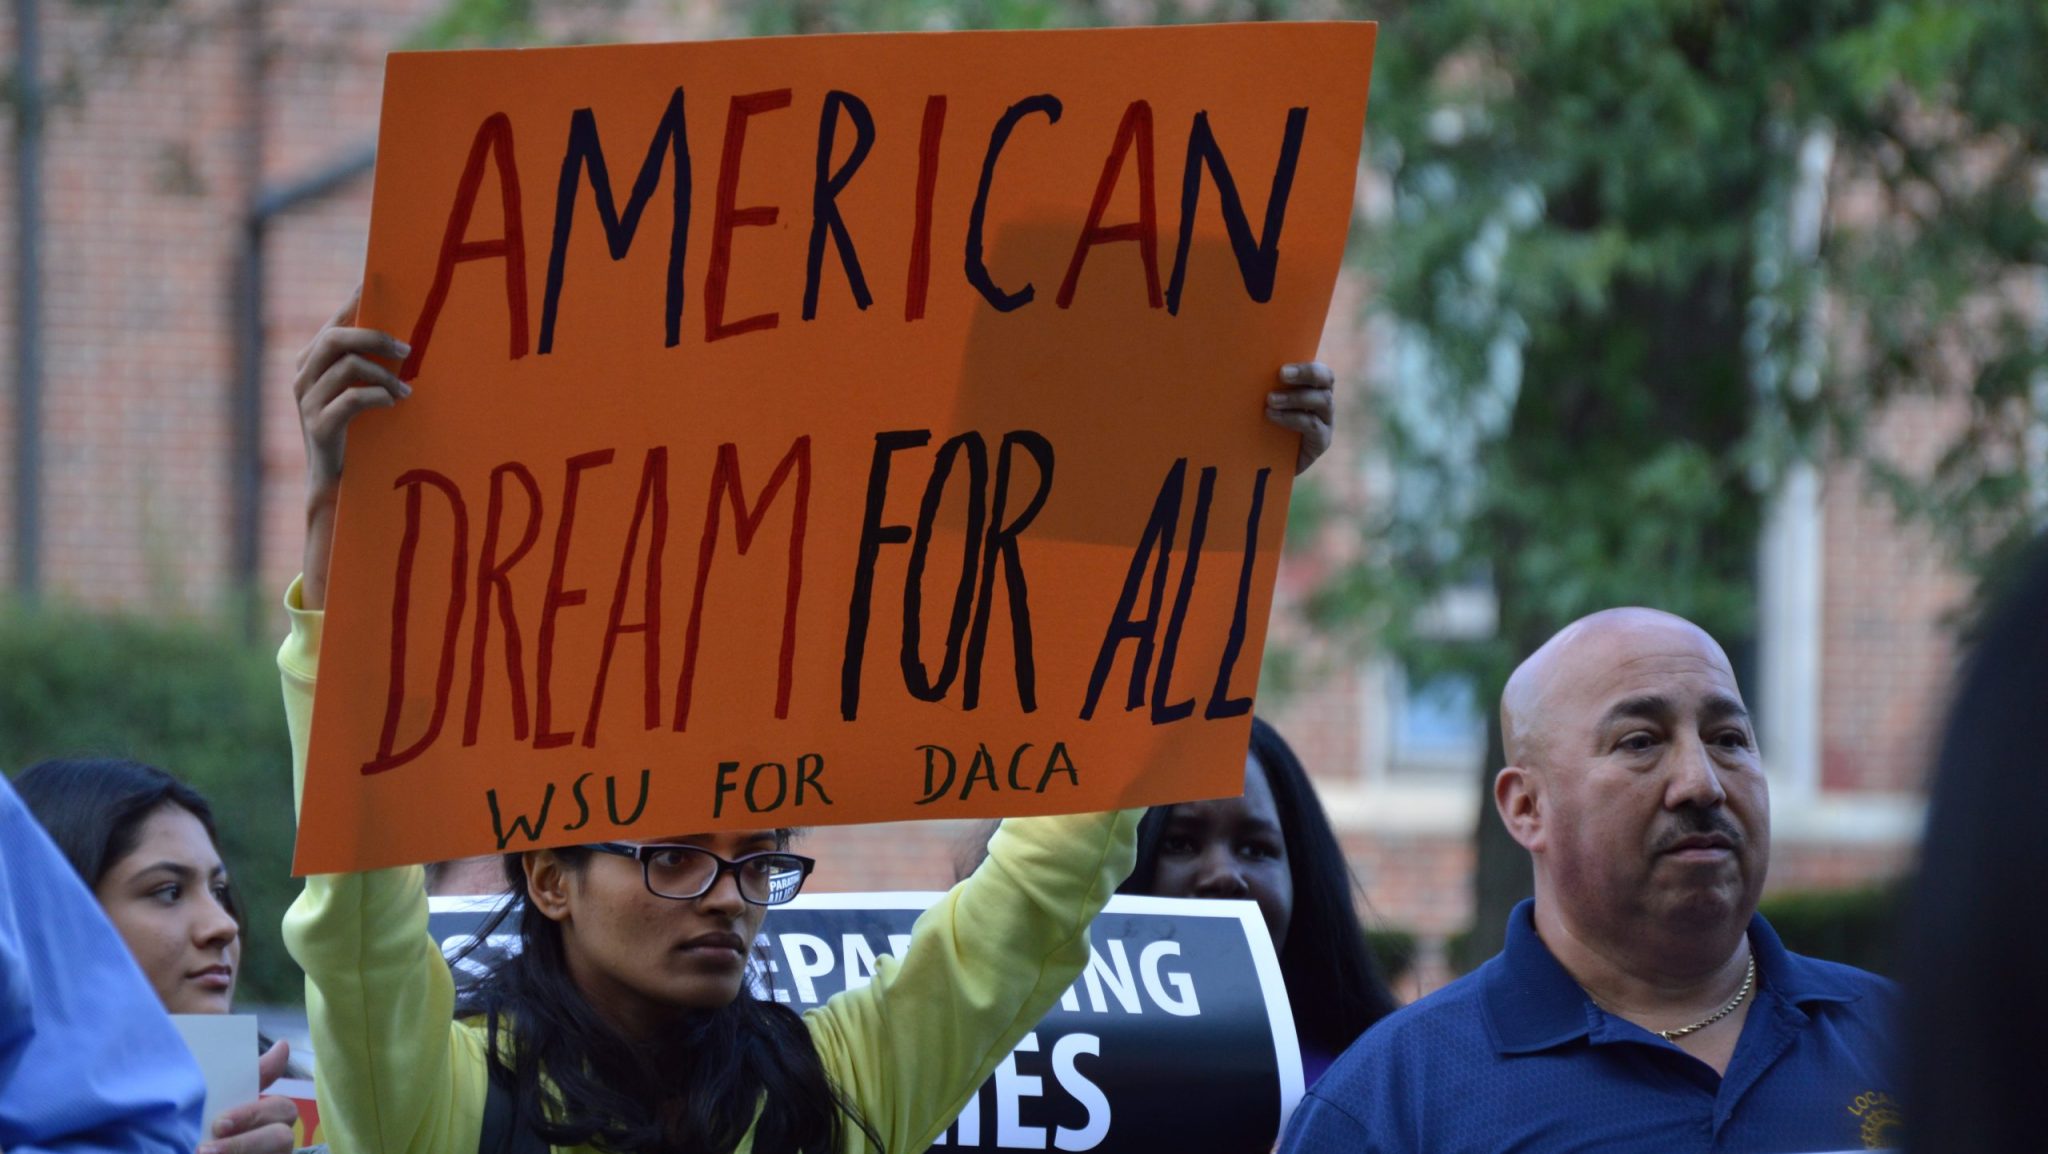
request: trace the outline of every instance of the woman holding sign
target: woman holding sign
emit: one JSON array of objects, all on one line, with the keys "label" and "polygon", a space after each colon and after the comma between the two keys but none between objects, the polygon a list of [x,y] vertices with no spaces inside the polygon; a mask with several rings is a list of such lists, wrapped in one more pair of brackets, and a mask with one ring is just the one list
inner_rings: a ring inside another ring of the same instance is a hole
[{"label": "woman holding sign", "polygon": [[[1088,959],[1087,925],[1131,867],[1138,811],[1009,820],[992,839],[988,862],[921,917],[901,961],[882,960],[873,981],[803,1015],[749,991],[746,963],[767,906],[794,898],[814,863],[788,851],[788,829],[725,831],[531,851],[508,859],[508,880],[521,899],[522,952],[483,991],[484,1012],[455,1022],[451,973],[425,928],[428,907],[419,867],[311,877],[285,922],[287,944],[306,972],[324,1121],[336,1148],[391,1154],[556,1147],[613,1151],[922,1151],[1005,1056],[1079,974]],[[407,347],[384,333],[350,327],[352,300],[303,354],[296,389],[308,456],[309,504],[304,576],[287,597],[294,627],[279,656],[299,775],[303,776],[346,427],[361,411],[400,404],[412,391],[381,364],[405,358]],[[1302,364],[1285,369],[1268,417],[1303,434],[1303,466],[1329,444],[1329,371]]]}]

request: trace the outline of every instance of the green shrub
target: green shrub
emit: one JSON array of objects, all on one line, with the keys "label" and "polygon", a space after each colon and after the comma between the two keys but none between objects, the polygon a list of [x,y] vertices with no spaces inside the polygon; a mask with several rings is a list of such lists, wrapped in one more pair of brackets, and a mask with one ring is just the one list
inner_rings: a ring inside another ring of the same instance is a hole
[{"label": "green shrub", "polygon": [[[1895,880],[1878,885],[1854,889],[1784,891],[1763,899],[1759,909],[1792,952],[1849,965],[1889,976],[1895,975],[1896,951],[1895,928],[1903,899],[1903,881]],[[1467,973],[1487,959],[1468,957],[1472,933],[1468,930],[1452,936],[1447,943],[1447,957],[1455,973]]]},{"label": "green shrub", "polygon": [[1417,938],[1412,932],[1395,929],[1368,929],[1368,944],[1379,969],[1380,976],[1389,983],[1393,983],[1413,967],[1418,949]]},{"label": "green shrub", "polygon": [[303,979],[281,945],[280,919],[299,884],[289,876],[293,836],[289,747],[272,651],[245,644],[221,629],[187,621],[162,623],[131,616],[101,616],[73,610],[0,611],[0,767],[12,774],[43,758],[66,756],[124,756],[161,767],[201,791],[215,808],[223,855],[244,905],[245,938],[240,997],[249,1002],[298,1004],[303,998]]},{"label": "green shrub", "polygon": [[1469,972],[1488,959],[1481,957],[1471,957],[1474,948],[1475,934],[1471,927],[1452,935],[1447,939],[1445,948],[1446,960],[1453,973],[1461,975]]},{"label": "green shrub", "polygon": [[1881,885],[1845,890],[1786,891],[1764,899],[1759,910],[1793,952],[1855,966],[1881,974],[1896,975],[1896,923],[1903,906],[1903,882],[1895,880]]}]

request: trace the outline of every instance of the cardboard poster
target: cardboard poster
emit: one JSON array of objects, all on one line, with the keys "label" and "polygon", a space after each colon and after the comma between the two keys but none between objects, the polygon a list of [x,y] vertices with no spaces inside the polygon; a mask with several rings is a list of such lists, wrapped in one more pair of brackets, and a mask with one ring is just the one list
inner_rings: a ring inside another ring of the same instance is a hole
[{"label": "cardboard poster", "polygon": [[[1233,1154],[1269,1148],[1303,1093],[1303,1074],[1290,1006],[1271,940],[1255,902],[1116,896],[1090,926],[1092,953],[1088,970],[988,1080],[932,1151],[1070,1150],[1115,1154]],[[754,993],[803,1011],[873,977],[876,959],[905,949],[915,920],[939,893],[807,894],[769,911],[755,945]],[[482,944],[472,941],[504,898],[432,898],[429,930],[453,964],[460,989],[519,946],[514,918]]]},{"label": "cardboard poster", "polygon": [[1051,32],[875,35],[393,56],[388,71],[361,322],[409,340],[413,397],[350,430],[297,868],[321,873],[614,837],[648,839],[713,829],[1082,811],[1237,793],[1298,441],[1261,417],[1278,365],[1313,358],[1345,243],[1374,42],[1371,24],[1276,24]]}]

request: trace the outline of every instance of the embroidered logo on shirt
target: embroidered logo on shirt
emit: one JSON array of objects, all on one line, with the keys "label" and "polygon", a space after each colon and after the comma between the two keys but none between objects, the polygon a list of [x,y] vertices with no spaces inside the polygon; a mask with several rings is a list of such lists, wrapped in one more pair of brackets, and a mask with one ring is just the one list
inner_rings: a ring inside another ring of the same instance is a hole
[{"label": "embroidered logo on shirt", "polygon": [[1903,1139],[1903,1124],[1901,1112],[1897,1103],[1887,1092],[1868,1091],[1857,1096],[1848,1108],[1850,1113],[1861,1121],[1860,1138],[1866,1149],[1883,1149],[1898,1146]]}]

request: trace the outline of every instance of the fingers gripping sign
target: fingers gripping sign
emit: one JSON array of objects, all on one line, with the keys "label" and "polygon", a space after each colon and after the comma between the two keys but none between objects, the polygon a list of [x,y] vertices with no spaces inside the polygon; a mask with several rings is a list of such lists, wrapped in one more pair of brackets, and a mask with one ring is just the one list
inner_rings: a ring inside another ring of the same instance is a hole
[{"label": "fingers gripping sign", "polygon": [[335,504],[343,468],[347,428],[356,415],[373,408],[390,408],[413,393],[388,365],[400,362],[410,353],[410,346],[385,332],[351,326],[361,300],[360,285],[299,355],[294,391],[307,457],[308,531],[304,561],[303,602],[308,609],[323,607]]},{"label": "fingers gripping sign", "polygon": [[411,394],[411,387],[377,359],[400,362],[409,352],[409,346],[384,332],[349,326],[361,298],[359,287],[340,311],[335,314],[300,355],[294,389],[308,450],[310,482],[331,488],[340,478],[347,423],[358,413],[372,407],[390,407]]},{"label": "fingers gripping sign", "polygon": [[1301,434],[1301,441],[1296,466],[1296,475],[1306,471],[1332,444],[1334,413],[1334,375],[1329,367],[1319,362],[1285,364],[1278,373],[1282,387],[1269,393],[1265,412],[1268,421]]}]

